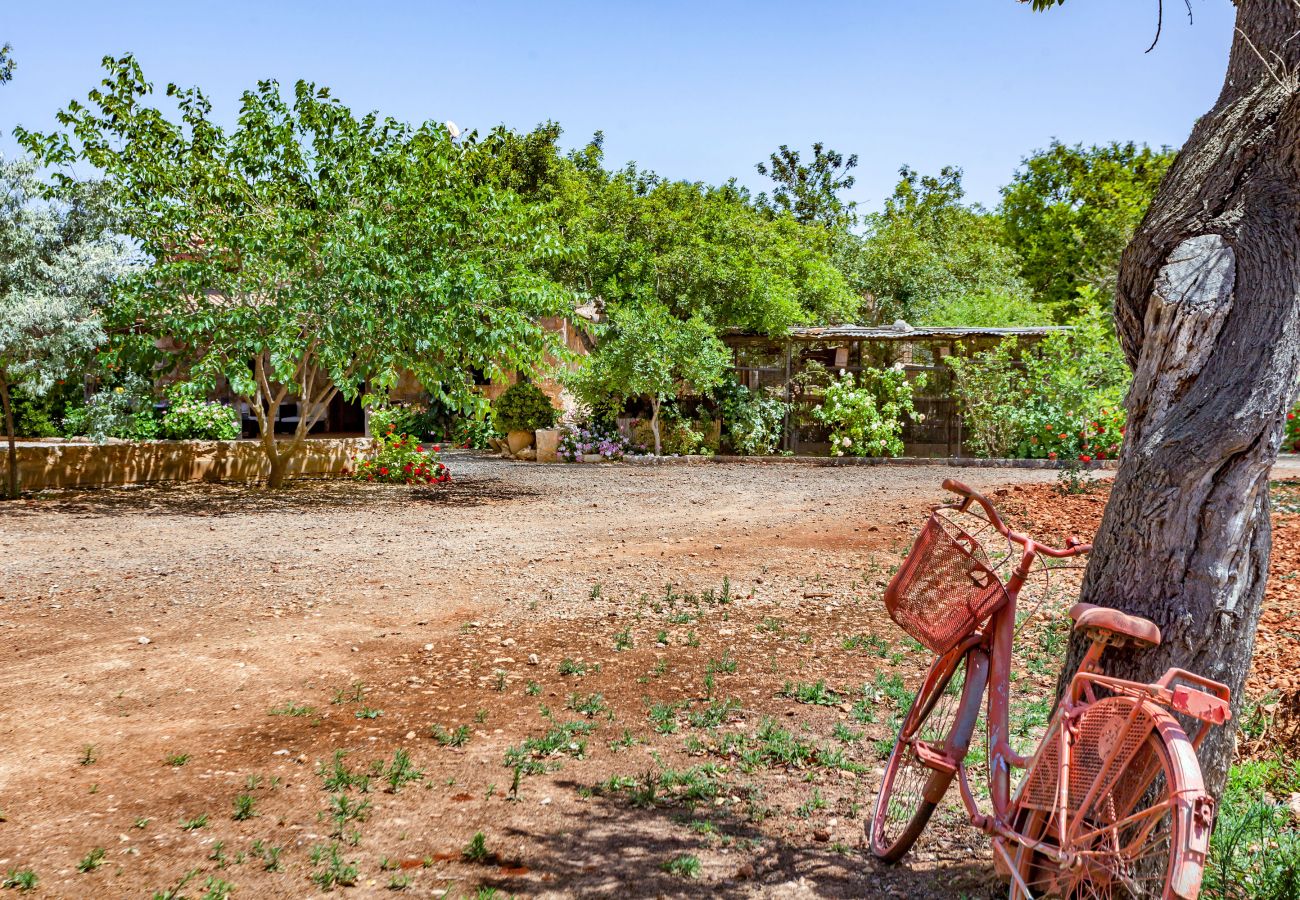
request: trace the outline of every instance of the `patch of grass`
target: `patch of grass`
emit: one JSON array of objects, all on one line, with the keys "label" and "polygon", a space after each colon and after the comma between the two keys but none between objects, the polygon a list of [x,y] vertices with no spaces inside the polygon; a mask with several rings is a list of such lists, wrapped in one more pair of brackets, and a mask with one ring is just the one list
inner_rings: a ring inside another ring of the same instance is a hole
[{"label": "patch of grass", "polygon": [[316,845],[312,850],[309,857],[312,864],[317,867],[310,875],[310,880],[324,891],[329,891],[338,886],[350,886],[355,884],[359,876],[359,868],[355,861],[345,862],[340,852],[339,844],[335,843],[328,845]]},{"label": "patch of grass", "polygon": [[833,737],[845,743],[856,743],[864,736],[864,732],[859,731],[855,731],[842,722],[837,722],[833,731]]},{"label": "patch of grass", "polygon": [[810,797],[805,803],[800,805],[796,810],[796,815],[805,819],[810,818],[813,812],[821,810],[826,808],[827,803],[818,788],[814,788]]},{"label": "patch of grass", "polygon": [[303,717],[309,716],[315,713],[315,708],[309,705],[303,704],[298,704],[290,701],[271,708],[267,715],[276,716]]},{"label": "patch of grass", "polygon": [[259,838],[253,842],[250,849],[253,856],[262,861],[264,871],[273,872],[280,871],[279,860],[284,848],[280,846],[275,846],[268,844]]},{"label": "patch of grass", "polygon": [[575,692],[570,694],[567,703],[567,708],[584,715],[592,717],[608,711],[609,707],[605,704],[603,694],[595,693],[584,695]]},{"label": "patch of grass", "polygon": [[198,875],[199,869],[192,869],[182,876],[180,880],[170,888],[160,891],[155,891],[152,895],[152,900],[185,900],[184,896],[180,893],[187,883]]},{"label": "patch of grass", "polygon": [[176,753],[167,755],[164,759],[165,764],[172,767],[183,767],[191,758],[188,753]]},{"label": "patch of grass", "polygon": [[35,871],[31,869],[22,869],[14,868],[9,870],[0,882],[0,886],[10,889],[16,889],[22,892],[33,890],[37,886],[39,879]]},{"label": "patch of grass", "polygon": [[630,649],[634,646],[630,627],[626,627],[615,634],[614,649],[617,653]]},{"label": "patch of grass", "polygon": [[618,738],[610,740],[607,744],[610,750],[616,751],[628,749],[641,741],[634,737],[628,729],[623,729],[622,735]]},{"label": "patch of grass", "polygon": [[363,706],[355,712],[356,719],[367,719],[371,720],[380,718],[383,714],[382,710],[365,706]]},{"label": "patch of grass", "polygon": [[205,828],[209,821],[207,814],[202,814],[198,816],[188,819],[182,819],[180,823],[181,830],[190,831]]},{"label": "patch of grass", "polygon": [[541,686],[535,681],[530,680],[526,683],[525,690],[525,694],[528,696],[538,696],[541,692]]},{"label": "patch of grass", "polygon": [[840,697],[832,690],[828,689],[824,680],[819,680],[814,683],[796,682],[786,681],[779,694],[801,703],[826,706],[835,705],[840,702]]},{"label": "patch of grass", "polygon": [[85,744],[82,749],[81,755],[78,760],[80,765],[87,766],[94,764],[98,759],[98,748],[92,744]]},{"label": "patch of grass", "polygon": [[458,747],[463,746],[469,742],[471,734],[470,726],[462,725],[451,731],[439,724],[434,724],[431,729],[431,736],[440,744],[444,746]]},{"label": "patch of grass", "polygon": [[[528,775],[540,774],[548,770],[548,760],[558,754],[580,759],[585,756],[586,741],[581,738],[596,728],[594,723],[583,721],[557,723],[551,718],[552,726],[542,737],[526,739],[521,745],[506,750],[504,765]],[[549,709],[544,713],[549,718]]]},{"label": "patch of grass", "polygon": [[773,617],[766,617],[758,624],[758,630],[765,633],[778,634],[782,632],[783,626],[781,620]]},{"label": "patch of grass", "polygon": [[694,728],[715,728],[727,721],[731,716],[739,711],[741,706],[738,700],[728,699],[724,701],[715,700],[703,709],[691,712],[687,719]]},{"label": "patch of grass", "polygon": [[649,715],[655,731],[660,734],[674,734],[678,729],[677,713],[689,705],[687,701],[681,701],[676,703],[658,703],[652,704],[649,710]]},{"label": "patch of grass", "polygon": [[202,896],[201,900],[227,900],[233,893],[236,886],[215,876],[209,876],[206,880],[204,886],[205,892]]},{"label": "patch of grass", "polygon": [[583,676],[587,674],[587,666],[583,663],[566,657],[559,664],[558,671],[561,676],[566,676],[570,675]]},{"label": "patch of grass", "polygon": [[96,847],[87,853],[76,865],[77,871],[84,874],[94,871],[103,864],[106,852],[104,848],[100,847]]},{"label": "patch of grass", "polygon": [[467,844],[461,851],[461,858],[468,863],[482,864],[490,860],[494,856],[487,848],[485,834],[480,831],[475,833]]},{"label": "patch of grass", "polygon": [[333,837],[341,838],[345,836],[347,828],[350,824],[364,822],[371,807],[370,801],[358,799],[352,801],[347,794],[335,794],[330,797],[330,804],[329,815],[334,825],[332,833]]},{"label": "patch of grass", "polygon": [[329,763],[322,763],[318,765],[318,774],[322,777],[324,789],[333,793],[345,791],[351,788],[355,788],[362,792],[369,791],[370,777],[364,774],[351,772],[344,762],[346,751],[336,749]]},{"label": "patch of grass", "polygon": [[1286,900],[1300,896],[1300,833],[1285,798],[1300,790],[1300,761],[1274,758],[1241,763],[1232,767],[1218,810],[1216,826],[1211,839],[1209,859],[1205,868],[1204,896],[1218,898],[1245,896],[1241,891],[1245,885],[1252,900]]},{"label": "patch of grass", "polygon": [[377,774],[388,784],[389,792],[394,793],[398,792],[402,786],[412,782],[418,782],[424,778],[423,773],[417,770],[411,762],[408,752],[404,749],[399,749],[394,752],[394,756],[386,768],[381,765]]},{"label": "patch of grass", "polygon": [[701,870],[701,864],[697,856],[689,854],[680,854],[662,863],[661,867],[665,872],[679,877],[692,879],[698,877]]},{"label": "patch of grass", "polygon": [[359,703],[364,700],[365,684],[360,681],[354,681],[347,688],[337,689],[331,702],[336,705],[348,703]]},{"label": "patch of grass", "polygon": [[873,635],[863,635],[859,634],[847,636],[841,640],[841,647],[845,650],[867,650],[880,657],[885,657],[888,651],[888,643],[880,637]]},{"label": "patch of grass", "polygon": [[731,656],[730,648],[724,651],[720,658],[714,659],[710,659],[706,666],[706,674],[736,674],[738,667],[737,660]]},{"label": "patch of grass", "polygon": [[250,794],[240,794],[235,798],[232,819],[236,821],[244,821],[252,818],[256,816],[255,807],[255,800]]}]

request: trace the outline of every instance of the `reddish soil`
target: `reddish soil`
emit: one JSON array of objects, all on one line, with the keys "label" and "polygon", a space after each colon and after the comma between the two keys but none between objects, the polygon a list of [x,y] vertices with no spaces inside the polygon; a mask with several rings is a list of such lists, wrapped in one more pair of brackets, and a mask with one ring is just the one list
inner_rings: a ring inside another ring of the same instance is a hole
[{"label": "reddish soil", "polygon": [[[421,896],[568,896],[1001,897],[982,837],[967,826],[941,822],[902,866],[875,865],[861,839],[897,708],[895,678],[913,686],[929,660],[908,645],[879,604],[883,587],[948,475],[991,491],[1017,525],[1056,537],[1096,527],[1105,495],[1061,499],[1044,471],[936,468],[823,468],[777,465],[539,467],[464,456],[451,460],[458,480],[439,491],[311,481],[273,495],[234,486],[175,486],[54,494],[0,507],[0,638],[8,652],[0,692],[0,870],[35,869],[40,897],[151,896],[198,870],[181,892],[195,899],[234,884],[235,896],[296,897],[320,892],[312,849],[335,846],[343,865],[356,862],[355,885],[337,890],[368,897],[398,886]],[[322,773],[340,750],[349,772],[391,767],[399,749],[423,776],[393,790],[377,775],[368,790],[328,791]],[[506,752],[569,724],[568,737],[529,754],[515,791]],[[1274,538],[1278,560],[1298,544],[1285,515]],[[825,684],[816,704],[785,695],[788,686]],[[699,861],[692,878],[662,868],[683,854]],[[461,859],[475,832],[484,833],[485,859]],[[338,806],[370,805],[336,828]],[[250,817],[234,819],[239,796],[253,798]],[[1040,627],[1054,628],[1060,596]],[[780,760],[773,747],[805,749]],[[273,868],[266,847],[283,848]]]}]

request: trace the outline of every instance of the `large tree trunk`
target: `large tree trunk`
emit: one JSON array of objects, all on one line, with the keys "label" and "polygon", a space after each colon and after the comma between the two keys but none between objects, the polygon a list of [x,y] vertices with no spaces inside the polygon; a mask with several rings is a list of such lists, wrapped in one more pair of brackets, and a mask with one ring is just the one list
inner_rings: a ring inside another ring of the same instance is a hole
[{"label": "large tree trunk", "polygon": [[[1148,617],[1162,627],[1162,646],[1144,653],[1111,651],[1104,666],[1112,674],[1153,681],[1169,666],[1183,667],[1228,684],[1239,709],[1253,650],[1271,544],[1268,485],[1300,369],[1300,43],[1300,6],[1285,0],[1238,0],[1237,29],[1223,91],[1213,109],[1197,123],[1122,260],[1116,303],[1116,327],[1135,377],[1127,399],[1128,426],[1119,470],[1085,577],[1082,599]],[[1216,729],[1200,753],[1210,791],[1219,796],[1232,758],[1234,727]],[[1067,673],[1084,649],[1075,640]]]},{"label": "large tree trunk", "polygon": [[0,403],[3,407],[3,415],[7,440],[8,467],[6,483],[6,498],[11,499],[19,499],[18,466],[15,427],[11,397],[8,384],[4,379],[0,379]]}]

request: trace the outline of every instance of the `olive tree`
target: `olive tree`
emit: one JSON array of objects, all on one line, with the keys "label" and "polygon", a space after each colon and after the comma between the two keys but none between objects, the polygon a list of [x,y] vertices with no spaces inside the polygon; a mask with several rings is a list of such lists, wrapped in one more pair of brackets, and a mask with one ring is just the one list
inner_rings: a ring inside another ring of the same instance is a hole
[{"label": "olive tree", "polygon": [[123,242],[104,230],[102,217],[93,204],[89,185],[80,185],[71,203],[48,203],[42,198],[43,186],[34,175],[35,165],[26,160],[0,161],[0,398],[8,447],[6,495],[16,499],[19,490],[12,390],[17,386],[30,396],[42,396],[60,381],[75,375],[105,338],[98,311],[114,279],[127,273],[131,254]]},{"label": "olive tree", "polygon": [[[405,370],[413,372],[437,398],[454,406],[474,403],[471,368],[494,374],[541,369],[554,341],[538,320],[571,309],[570,295],[544,276],[544,261],[563,250],[553,228],[510,192],[465,178],[465,147],[440,124],[407,125],[372,114],[357,116],[324,89],[300,80],[287,97],[276,82],[264,81],[242,95],[237,125],[227,130],[214,121],[210,102],[200,89],[166,86],[175,108],[171,114],[148,103],[153,90],[133,57],[105,58],[106,77],[85,103],[74,101],[58,115],[64,130],[45,135],[18,129],[19,140],[49,165],[66,166],[82,158],[104,173],[123,226],[151,261],[146,270],[121,283],[113,306],[116,324],[165,348],[197,379],[226,382],[256,418],[271,488],[282,486],[293,457],[334,396],[383,391]],[[289,440],[275,439],[277,411],[289,399],[299,403],[299,419]]]},{"label": "olive tree", "polygon": [[[1122,651],[1107,664],[1117,676],[1149,680],[1173,664],[1227,683],[1239,709],[1254,647],[1270,552],[1269,475],[1282,439],[1285,417],[1300,384],[1300,167],[1295,149],[1300,139],[1300,4],[1278,0],[1237,0],[1236,29],[1222,91],[1172,163],[1133,239],[1122,254],[1115,305],[1117,333],[1134,376],[1126,401],[1128,422],[1120,466],[1086,572],[1082,599],[1149,617],[1162,628],[1162,646],[1145,652]],[[1233,751],[1233,728],[1214,729],[1200,753],[1209,787],[1217,797],[1223,787]],[[1067,673],[1084,648],[1075,640]],[[1038,9],[1064,0],[1032,0]]]}]

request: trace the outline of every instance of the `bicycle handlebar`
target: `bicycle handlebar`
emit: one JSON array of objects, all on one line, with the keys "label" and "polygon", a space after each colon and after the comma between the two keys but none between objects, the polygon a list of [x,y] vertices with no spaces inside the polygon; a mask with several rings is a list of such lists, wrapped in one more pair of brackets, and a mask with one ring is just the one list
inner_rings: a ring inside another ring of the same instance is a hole
[{"label": "bicycle handlebar", "polygon": [[996,509],[988,499],[962,482],[947,477],[942,483],[943,488],[964,498],[958,507],[958,512],[965,512],[972,502],[978,503],[984,510],[991,525],[1008,539],[1048,556],[1058,558],[1070,557],[1088,553],[1091,549],[1091,544],[1081,542],[1074,536],[1068,537],[1065,548],[1056,548],[1039,542],[1028,536],[1010,530],[1001,519]]}]

